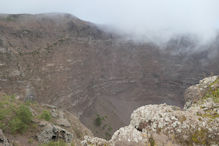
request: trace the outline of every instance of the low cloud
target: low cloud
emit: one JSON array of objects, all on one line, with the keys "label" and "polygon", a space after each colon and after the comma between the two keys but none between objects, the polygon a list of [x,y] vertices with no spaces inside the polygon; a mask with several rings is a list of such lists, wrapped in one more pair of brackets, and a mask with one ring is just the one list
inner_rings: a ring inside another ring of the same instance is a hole
[{"label": "low cloud", "polygon": [[13,0],[8,0],[0,3],[0,13],[33,13],[56,12],[61,12],[70,13],[80,18],[94,23],[108,25],[121,34],[128,34],[138,40],[146,38],[150,40],[161,41],[165,41],[177,34],[193,34],[198,36],[203,42],[208,41],[214,38],[219,28],[219,1],[217,0],[109,0],[94,0],[90,1],[84,0],[37,0],[39,1],[31,0],[21,0],[17,1]]}]

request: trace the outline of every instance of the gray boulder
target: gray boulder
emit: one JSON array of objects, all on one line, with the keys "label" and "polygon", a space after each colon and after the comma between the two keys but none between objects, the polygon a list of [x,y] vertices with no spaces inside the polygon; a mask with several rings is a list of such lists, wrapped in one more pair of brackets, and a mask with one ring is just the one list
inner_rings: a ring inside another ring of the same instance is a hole
[{"label": "gray boulder", "polygon": [[37,135],[37,138],[39,142],[44,143],[48,143],[50,141],[55,140],[53,141],[57,140],[61,140],[60,139],[68,143],[72,142],[73,136],[71,133],[62,128],[61,127],[50,124],[47,124],[47,125],[42,132]]},{"label": "gray boulder", "polygon": [[57,120],[57,124],[60,126],[68,127],[72,127],[71,126],[70,122],[66,119],[62,118],[64,119],[59,119]]}]

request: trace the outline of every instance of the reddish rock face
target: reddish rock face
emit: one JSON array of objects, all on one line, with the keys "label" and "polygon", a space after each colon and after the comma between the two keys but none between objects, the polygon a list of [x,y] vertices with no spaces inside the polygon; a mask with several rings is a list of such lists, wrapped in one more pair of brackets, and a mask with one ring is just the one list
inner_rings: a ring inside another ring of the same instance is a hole
[{"label": "reddish rock face", "polygon": [[[119,36],[112,33],[106,33],[91,23],[82,21],[68,14],[50,14],[46,15],[0,15],[0,90],[10,93],[15,93],[22,98],[57,105],[77,114],[84,123],[97,135],[104,137],[111,134],[118,128],[128,123],[131,112],[137,107],[151,103],[166,103],[183,107],[184,102],[183,95],[184,89],[195,83],[204,76],[213,73],[217,74],[219,72],[217,51],[219,45],[217,40],[208,45],[208,49],[194,53],[190,53],[182,49],[186,48],[193,47],[197,44],[191,40],[186,36],[177,38],[170,41],[162,49],[153,43],[136,43],[132,41],[125,41]],[[95,126],[94,121],[97,117],[97,114],[104,118],[99,128]]]}]

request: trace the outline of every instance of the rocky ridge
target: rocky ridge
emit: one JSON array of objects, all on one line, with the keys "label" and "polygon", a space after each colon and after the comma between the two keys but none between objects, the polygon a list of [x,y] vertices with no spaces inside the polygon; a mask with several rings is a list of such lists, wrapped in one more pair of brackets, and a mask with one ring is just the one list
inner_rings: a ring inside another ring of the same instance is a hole
[{"label": "rocky ridge", "polygon": [[85,146],[142,146],[148,145],[153,146],[169,145],[170,146],[193,145],[205,145],[218,146],[219,144],[219,80],[218,76],[214,76],[203,79],[198,84],[190,87],[185,91],[185,97],[186,103],[183,110],[176,106],[166,105],[168,104],[150,105],[142,106],[134,111],[131,116],[131,120],[129,125],[121,128],[113,134],[112,138],[108,141],[98,138],[94,138],[86,136],[84,141],[81,142]]}]

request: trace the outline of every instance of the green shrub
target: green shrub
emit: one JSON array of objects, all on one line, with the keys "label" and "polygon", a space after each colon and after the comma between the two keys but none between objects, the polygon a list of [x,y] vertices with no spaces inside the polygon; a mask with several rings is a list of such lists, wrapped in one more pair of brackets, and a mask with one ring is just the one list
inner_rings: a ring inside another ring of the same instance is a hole
[{"label": "green shrub", "polygon": [[32,120],[33,116],[31,111],[30,111],[29,107],[26,107],[28,106],[21,104],[23,105],[20,105],[16,113],[17,117],[24,123],[26,124],[30,124]]},{"label": "green shrub", "polygon": [[33,117],[31,110],[30,112],[29,106],[15,99],[15,95],[10,96],[6,95],[4,95],[0,97],[0,128],[7,131],[14,133],[19,132],[21,133],[25,131],[31,125]]},{"label": "green shrub", "polygon": [[150,146],[155,146],[155,141],[151,136],[149,139]]},{"label": "green shrub", "polygon": [[0,120],[1,120],[5,119],[8,114],[8,110],[6,110],[2,108],[1,110],[0,108]]},{"label": "green shrub", "polygon": [[113,130],[111,126],[109,126],[108,129],[108,131],[112,131]]},{"label": "green shrub", "polygon": [[102,121],[102,120],[100,116],[98,115],[95,120],[95,125],[99,127],[100,125],[101,127]]},{"label": "green shrub", "polygon": [[25,131],[31,123],[33,117],[31,112],[29,108],[23,104],[19,106],[15,112],[16,112],[15,116],[11,119],[9,123],[9,127],[12,133],[20,132],[21,133]]},{"label": "green shrub", "polygon": [[16,118],[12,119],[9,123],[9,126],[12,133],[14,133],[18,132],[22,133],[26,130],[28,126],[18,118]]},{"label": "green shrub", "polygon": [[204,99],[211,98],[212,98],[215,103],[219,103],[219,88],[218,87],[214,89],[215,88],[213,88],[210,86],[217,84],[215,85],[219,84],[219,80],[218,78],[215,82],[210,85],[209,84],[209,89],[207,93],[205,94]]},{"label": "green shrub", "polygon": [[202,130],[198,130],[194,131],[194,132],[191,137],[192,143],[201,144],[202,145],[206,145],[208,140],[207,141],[208,135],[208,131],[205,129],[200,129]]},{"label": "green shrub", "polygon": [[42,114],[41,113],[40,118],[46,120],[46,121],[50,121],[52,117],[50,112],[46,110],[44,110]]}]

